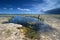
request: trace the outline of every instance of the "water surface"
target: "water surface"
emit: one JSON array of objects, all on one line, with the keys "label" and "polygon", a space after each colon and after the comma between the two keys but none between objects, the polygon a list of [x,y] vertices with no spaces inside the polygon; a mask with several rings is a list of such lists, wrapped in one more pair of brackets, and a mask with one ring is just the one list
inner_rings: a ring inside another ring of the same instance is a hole
[{"label": "water surface", "polygon": [[32,29],[37,31],[38,30],[45,32],[47,31],[51,31],[53,29],[47,24],[45,24],[37,19],[38,18],[30,17],[20,16],[16,16],[10,20],[9,23],[13,23],[20,24],[27,27],[32,28]]}]

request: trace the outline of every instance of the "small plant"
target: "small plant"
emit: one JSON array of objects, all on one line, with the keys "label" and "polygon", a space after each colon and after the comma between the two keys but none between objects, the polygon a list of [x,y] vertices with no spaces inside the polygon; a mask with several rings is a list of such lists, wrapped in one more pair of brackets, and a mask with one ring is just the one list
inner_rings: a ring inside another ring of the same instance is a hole
[{"label": "small plant", "polygon": [[[21,29],[23,30],[23,33],[24,33],[25,37],[29,38],[29,39],[35,40],[36,34],[37,32],[35,30],[33,30],[34,29],[28,28],[28,27],[22,27],[22,28],[20,28]],[[19,29],[19,28],[18,29]]]},{"label": "small plant", "polygon": [[8,19],[8,22],[14,18],[14,16],[10,16]]},{"label": "small plant", "polygon": [[39,18],[40,21],[44,21],[44,19],[43,18]]},{"label": "small plant", "polygon": [[10,20],[15,17],[13,16],[12,16],[7,19]]},{"label": "small plant", "polygon": [[36,16],[32,16],[30,17],[36,18],[41,21],[45,21],[44,20],[41,16],[40,18],[40,15]]}]

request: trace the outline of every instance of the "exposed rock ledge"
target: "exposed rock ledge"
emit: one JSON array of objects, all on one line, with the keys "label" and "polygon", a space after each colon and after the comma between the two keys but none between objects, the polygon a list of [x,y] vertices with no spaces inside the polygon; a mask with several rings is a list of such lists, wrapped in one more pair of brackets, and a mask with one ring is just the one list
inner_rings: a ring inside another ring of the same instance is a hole
[{"label": "exposed rock ledge", "polygon": [[9,24],[0,24],[0,40],[23,40],[24,39],[24,35],[23,35],[22,31],[18,30],[17,27],[22,27],[22,25],[15,24],[11,23],[7,23]]}]

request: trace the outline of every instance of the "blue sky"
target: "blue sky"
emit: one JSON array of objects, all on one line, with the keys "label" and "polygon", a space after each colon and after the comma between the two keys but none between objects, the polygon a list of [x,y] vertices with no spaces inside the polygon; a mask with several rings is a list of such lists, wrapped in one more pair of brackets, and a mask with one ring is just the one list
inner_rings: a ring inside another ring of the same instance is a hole
[{"label": "blue sky", "polygon": [[[8,13],[13,14],[25,14],[23,13],[27,14],[25,13],[32,14],[42,14],[48,11],[50,11],[54,9],[57,10],[55,9],[60,8],[60,0],[0,0],[0,14],[3,13],[7,14],[5,13],[10,14]],[[54,12],[54,11],[53,10],[53,12]]]}]

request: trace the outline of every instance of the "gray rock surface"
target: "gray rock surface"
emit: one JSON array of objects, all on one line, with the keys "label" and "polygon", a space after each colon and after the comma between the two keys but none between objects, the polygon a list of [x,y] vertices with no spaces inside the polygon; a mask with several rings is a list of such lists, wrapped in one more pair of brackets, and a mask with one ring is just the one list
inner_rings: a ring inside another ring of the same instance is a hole
[{"label": "gray rock surface", "polygon": [[[32,40],[24,37],[26,36],[23,34],[23,30],[18,30],[17,27],[22,27],[22,25],[11,23],[2,24],[2,22],[7,21],[4,17],[4,21],[3,18],[0,18],[0,22],[1,20],[0,25],[0,40]],[[40,17],[44,18],[44,23],[51,25],[49,26],[55,29],[51,30],[53,31],[49,31],[49,28],[47,32],[43,32],[39,31],[37,35],[37,38],[39,38],[35,40],[60,40],[60,20],[53,17],[46,16],[42,16]],[[46,25],[41,25],[44,26],[48,26]],[[44,29],[43,28],[43,30],[44,30]]]}]

